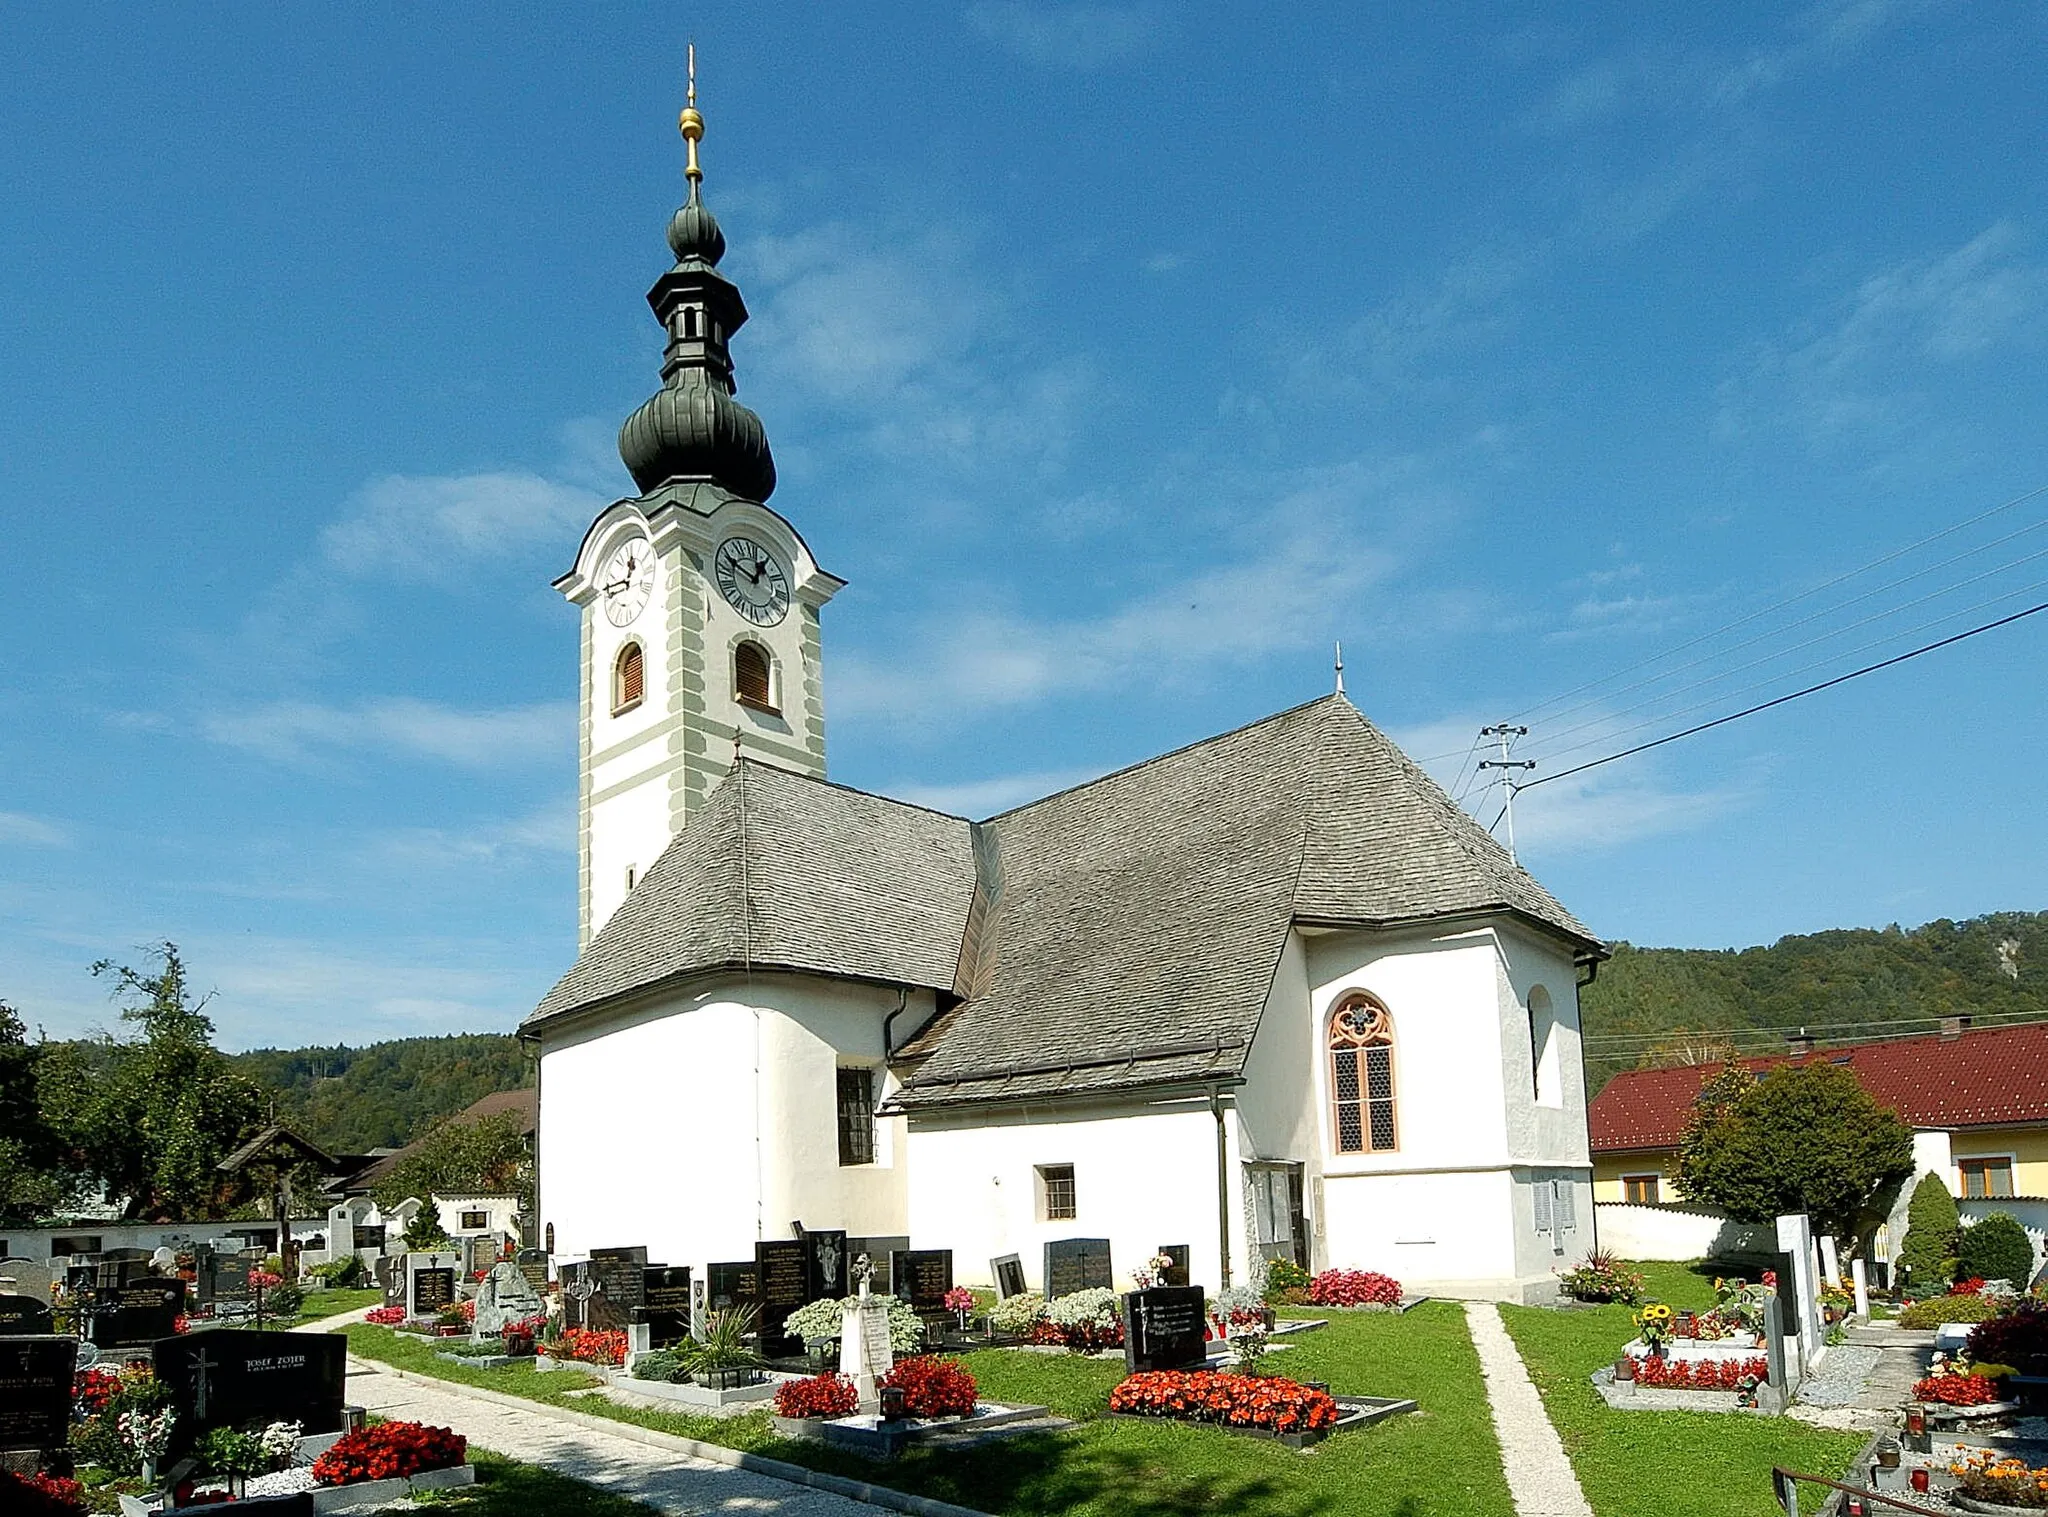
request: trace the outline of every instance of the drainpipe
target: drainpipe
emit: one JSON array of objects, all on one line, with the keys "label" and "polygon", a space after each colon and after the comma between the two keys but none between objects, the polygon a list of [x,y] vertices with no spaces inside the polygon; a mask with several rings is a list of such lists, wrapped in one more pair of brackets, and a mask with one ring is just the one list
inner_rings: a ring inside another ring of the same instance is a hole
[{"label": "drainpipe", "polygon": [[893,1057],[894,1049],[891,1042],[890,1029],[896,1018],[903,1013],[907,1006],[907,987],[899,989],[899,1002],[897,1007],[887,1014],[882,1028],[885,1062]]},{"label": "drainpipe", "polygon": [[1221,1286],[1227,1288],[1231,1285],[1230,1217],[1230,1196],[1226,1129],[1220,1087],[1211,1087],[1210,1102],[1216,1125],[1216,1149],[1219,1253]]}]

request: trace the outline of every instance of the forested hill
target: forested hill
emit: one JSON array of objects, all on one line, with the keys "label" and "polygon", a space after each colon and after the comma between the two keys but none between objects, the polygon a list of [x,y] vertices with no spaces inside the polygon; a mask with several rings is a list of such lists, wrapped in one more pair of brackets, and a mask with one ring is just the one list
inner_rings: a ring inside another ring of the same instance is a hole
[{"label": "forested hill", "polygon": [[232,1057],[260,1085],[279,1092],[279,1115],[330,1152],[365,1152],[373,1147],[401,1146],[444,1117],[493,1092],[529,1083],[525,1057],[513,1036],[502,1034],[462,1034],[382,1042],[365,1046],[251,1051]]},{"label": "forested hill", "polygon": [[[1589,1093],[1621,1069],[1722,1056],[1732,1046],[1744,1054],[1770,1053],[1783,1044],[1757,1032],[1807,1026],[1823,1039],[1933,1030],[1945,1015],[2037,1014],[2048,1018],[2048,913],[1997,913],[1965,921],[1938,920],[1917,928],[1851,929],[1782,938],[1774,944],[1739,950],[1636,948],[1623,942],[1581,998],[1588,1048]],[[1903,1023],[1831,1034],[1820,1029],[1851,1023]],[[1656,1035],[1621,1046],[1601,1040],[1631,1035]]]}]

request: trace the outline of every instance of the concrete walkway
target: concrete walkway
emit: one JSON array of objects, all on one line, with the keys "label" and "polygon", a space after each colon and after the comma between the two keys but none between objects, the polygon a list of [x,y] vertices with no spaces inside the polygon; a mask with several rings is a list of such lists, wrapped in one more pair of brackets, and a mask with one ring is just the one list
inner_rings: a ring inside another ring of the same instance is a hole
[{"label": "concrete walkway", "polygon": [[1547,1416],[1538,1393],[1493,1303],[1467,1302],[1465,1309],[1470,1333],[1479,1356],[1507,1480],[1519,1517],[1593,1517],[1558,1435]]}]

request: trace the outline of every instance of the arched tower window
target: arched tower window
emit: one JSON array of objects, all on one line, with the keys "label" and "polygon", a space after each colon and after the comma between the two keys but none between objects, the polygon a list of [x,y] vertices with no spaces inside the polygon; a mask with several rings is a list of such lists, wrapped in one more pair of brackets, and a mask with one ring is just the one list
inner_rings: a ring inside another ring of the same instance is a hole
[{"label": "arched tower window", "polygon": [[1360,991],[1344,995],[1330,1015],[1328,1038],[1335,1145],[1337,1153],[1383,1152],[1397,1149],[1397,1135],[1392,1014],[1377,999]]},{"label": "arched tower window", "polygon": [[1531,988],[1527,1003],[1531,1048],[1532,1088],[1535,1101],[1541,1106],[1562,1105],[1560,1055],[1558,1048],[1557,1024],[1548,990],[1540,985]]},{"label": "arched tower window", "polygon": [[776,710],[773,686],[773,665],[768,651],[756,642],[743,641],[735,646],[733,656],[733,686],[735,699],[741,704],[769,711]]},{"label": "arched tower window", "polygon": [[612,712],[615,716],[627,712],[640,704],[644,694],[644,655],[638,641],[629,641],[620,651],[614,663]]}]

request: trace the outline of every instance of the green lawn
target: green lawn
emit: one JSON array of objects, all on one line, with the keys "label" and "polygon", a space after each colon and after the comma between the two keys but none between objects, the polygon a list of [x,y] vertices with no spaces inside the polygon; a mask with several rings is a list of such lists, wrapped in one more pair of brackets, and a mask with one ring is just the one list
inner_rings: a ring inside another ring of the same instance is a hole
[{"label": "green lawn", "polygon": [[[282,1330],[296,1327],[332,1316],[380,1304],[384,1296],[381,1290],[372,1288],[357,1290],[308,1289],[305,1293],[301,1309],[289,1317],[278,1317],[266,1312],[264,1320],[264,1330]],[[255,1318],[250,1317],[212,1325],[234,1328],[255,1329]]]},{"label": "green lawn", "polygon": [[[1773,1517],[1781,1512],[1771,1494],[1769,1472],[1773,1464],[1839,1479],[1864,1441],[1865,1434],[1822,1430],[1791,1419],[1680,1411],[1620,1411],[1607,1407],[1587,1379],[1595,1369],[1612,1362],[1633,1333],[1630,1307],[1612,1306],[1567,1312],[1508,1306],[1501,1313],[1568,1451],[1588,1500],[1601,1517]],[[1711,1267],[1648,1263],[1636,1266],[1646,1275],[1651,1298],[1682,1308],[1702,1309],[1713,1304]],[[1818,1508],[1819,1491],[1804,1498]]]},{"label": "green lawn", "polygon": [[971,1451],[911,1453],[886,1468],[810,1443],[778,1440],[764,1412],[732,1419],[684,1416],[565,1394],[595,1382],[573,1370],[538,1374],[525,1365],[487,1371],[438,1359],[426,1343],[363,1324],[346,1330],[356,1353],[417,1371],[761,1453],[1012,1517],[1209,1514],[1223,1512],[1278,1517],[1513,1517],[1475,1355],[1458,1306],[1433,1302],[1405,1315],[1344,1314],[1271,1361],[1277,1372],[1327,1381],[1339,1392],[1415,1398],[1423,1410],[1376,1427],[1337,1436],[1305,1453],[1203,1427],[1104,1419],[1108,1392],[1123,1374],[1119,1363],[997,1350],[963,1356],[989,1399],[1042,1403],[1082,1424],[1066,1434],[1023,1436]]},{"label": "green lawn", "polygon": [[477,1484],[413,1498],[416,1504],[450,1512],[452,1517],[563,1517],[653,1517],[653,1508],[537,1466],[513,1461],[482,1450],[472,1450],[469,1457],[477,1472]]}]

